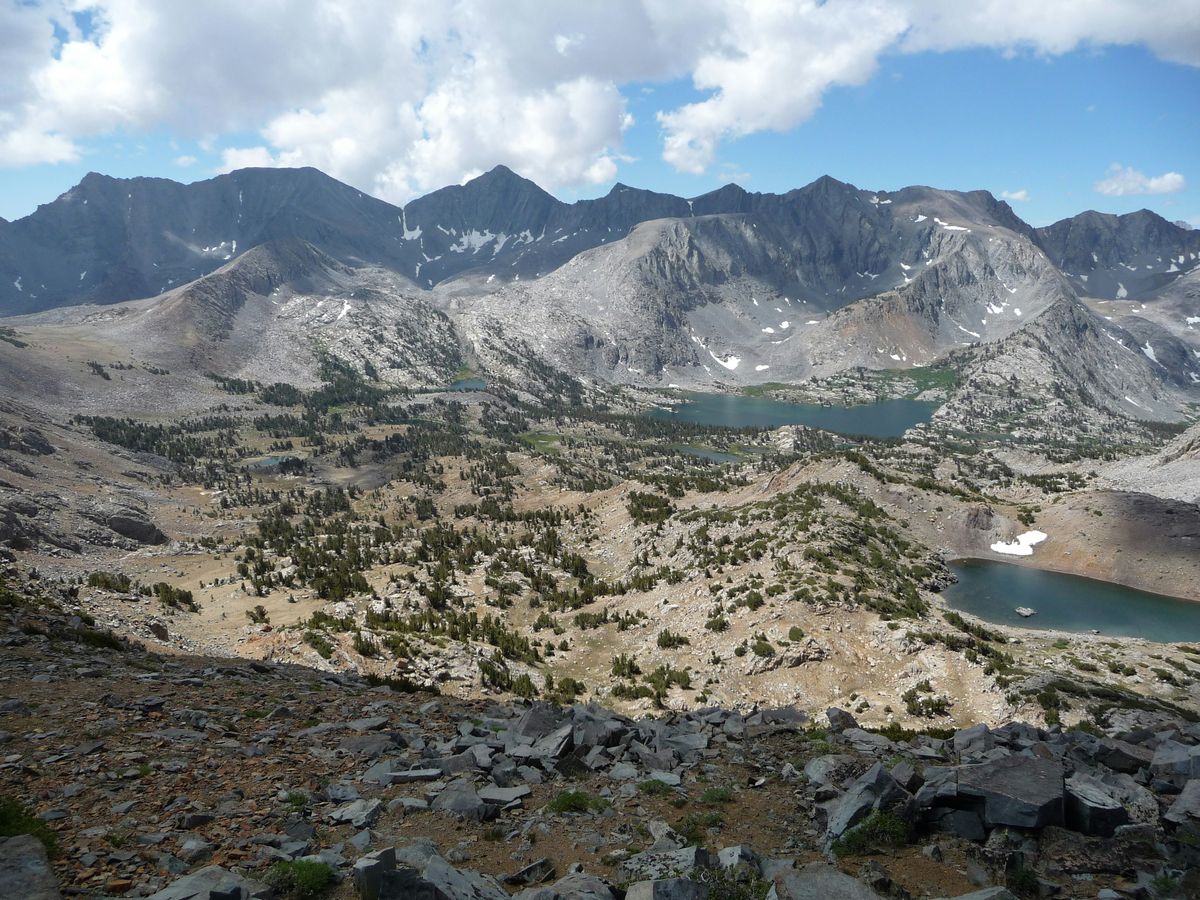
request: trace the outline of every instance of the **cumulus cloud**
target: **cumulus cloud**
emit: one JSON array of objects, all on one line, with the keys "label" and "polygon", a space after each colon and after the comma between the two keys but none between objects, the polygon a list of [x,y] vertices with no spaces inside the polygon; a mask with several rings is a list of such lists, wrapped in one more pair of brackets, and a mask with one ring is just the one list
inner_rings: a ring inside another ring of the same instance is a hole
[{"label": "cumulus cloud", "polygon": [[[940,51],[979,46],[1052,55],[1084,46],[1140,43],[1164,59],[1200,66],[1200,0],[1161,0],[1151,17],[1140,0],[1074,0],[1056,5],[1035,0],[803,0],[693,0],[685,5],[655,0],[560,0],[448,0],[426,3],[379,0],[211,0],[200,4],[159,0],[0,0],[0,166],[76,159],[87,139],[100,135],[165,129],[219,150],[225,168],[249,165],[311,165],[396,202],[503,162],[551,188],[614,179],[622,157],[622,137],[631,122],[624,91],[689,78],[700,96],[693,102],[656,111],[664,158],[680,171],[703,172],[718,158],[722,142],[764,130],[789,131],[814,114],[829,88],[867,82],[885,52]],[[229,134],[255,134],[232,145]]]},{"label": "cumulus cloud", "polygon": [[1095,183],[1094,191],[1110,196],[1117,196],[1176,193],[1186,188],[1186,180],[1182,174],[1171,171],[1158,176],[1149,176],[1131,167],[1124,167],[1118,163],[1113,163],[1109,168],[1107,177]]},{"label": "cumulus cloud", "polygon": [[692,77],[697,90],[712,92],[708,99],[657,114],[664,131],[664,159],[683,172],[701,173],[711,164],[720,140],[766,130],[785,131],[810,117],[819,106],[824,91],[835,85],[862,84],[876,71],[878,54],[904,32],[907,22],[900,12],[884,3],[865,3],[854,0],[805,1],[794,4],[749,3],[730,19],[721,40],[697,56]]},{"label": "cumulus cloud", "polygon": [[1024,202],[1029,200],[1030,196],[1027,189],[1020,189],[1015,191],[1001,191],[1000,195],[1001,199],[1012,202]]}]

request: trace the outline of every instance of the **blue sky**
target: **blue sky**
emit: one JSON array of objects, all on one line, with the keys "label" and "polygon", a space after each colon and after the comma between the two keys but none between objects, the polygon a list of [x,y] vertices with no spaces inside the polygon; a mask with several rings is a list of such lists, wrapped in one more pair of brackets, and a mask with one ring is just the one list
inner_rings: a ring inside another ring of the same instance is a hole
[{"label": "blue sky", "polygon": [[[785,191],[827,174],[869,189],[895,189],[910,184],[1011,193],[1013,209],[1030,223],[1040,226],[1087,209],[1121,213],[1145,207],[1200,227],[1200,66],[1165,61],[1145,45],[1090,44],[1064,53],[983,48],[911,51],[892,44],[870,58],[875,72],[858,84],[821,84],[816,112],[781,131],[757,126],[741,137],[725,133],[705,171],[695,175],[663,160],[664,128],[655,114],[705,100],[712,92],[695,89],[691,72],[669,78],[611,79],[611,89],[570,96],[567,115],[608,115],[616,103],[634,122],[611,135],[581,136],[547,128],[547,143],[562,139],[564,157],[576,152],[582,161],[573,169],[553,168],[537,152],[528,155],[499,139],[493,148],[477,136],[456,171],[469,172],[503,161],[567,200],[604,194],[615,181],[691,197],[733,180],[751,191]],[[202,180],[258,153],[274,164],[309,162],[394,203],[451,179],[406,163],[405,193],[383,188],[377,174],[391,158],[405,159],[408,148],[397,145],[387,157],[347,163],[323,146],[288,150],[288,111],[309,107],[282,94],[256,112],[203,109],[204,127],[196,127],[186,114],[194,99],[185,85],[175,99],[184,116],[158,110],[125,113],[144,99],[121,96],[111,102],[123,110],[110,126],[92,125],[71,136],[75,159],[0,167],[0,216],[12,220],[55,198],[93,170],[116,176],[161,176],[183,181]],[[1134,171],[1107,194],[1095,189],[1115,164]],[[248,157],[230,156],[230,148],[255,148]],[[401,144],[402,129],[380,132]],[[607,166],[585,170],[597,158]],[[456,134],[457,150],[468,139]]]}]

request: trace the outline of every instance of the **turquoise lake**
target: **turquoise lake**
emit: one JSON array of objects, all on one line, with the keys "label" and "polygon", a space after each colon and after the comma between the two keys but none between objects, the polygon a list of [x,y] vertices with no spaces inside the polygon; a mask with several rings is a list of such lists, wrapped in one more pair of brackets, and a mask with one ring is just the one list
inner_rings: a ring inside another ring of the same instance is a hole
[{"label": "turquoise lake", "polygon": [[[1027,628],[1087,633],[1095,629],[1102,635],[1136,637],[1161,642],[1200,641],[1200,603],[1151,593],[1120,585],[1066,574],[1038,570],[997,561],[972,559],[952,562],[950,567],[960,580],[942,593],[950,607],[990,622]],[[1030,607],[1038,612],[1026,619],[1015,613],[1015,607]]]},{"label": "turquoise lake", "polygon": [[457,380],[449,384],[446,389],[450,391],[482,391],[487,389],[487,384],[483,379],[472,377]]}]

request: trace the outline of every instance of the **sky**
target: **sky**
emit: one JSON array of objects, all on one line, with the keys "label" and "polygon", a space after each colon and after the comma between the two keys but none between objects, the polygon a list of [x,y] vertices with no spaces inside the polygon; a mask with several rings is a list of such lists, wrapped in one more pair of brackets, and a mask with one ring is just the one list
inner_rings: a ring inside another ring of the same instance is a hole
[{"label": "sky", "polygon": [[961,190],[988,189],[1036,226],[1088,209],[1124,213],[1145,207],[1200,228],[1200,0],[688,0],[420,0],[0,0],[0,218],[17,219],[69,189],[88,172],[194,181],[248,165],[311,166],[396,204],[504,163],[566,201],[605,194],[615,182],[693,197],[733,181],[752,191],[786,191],[826,174],[875,191],[919,184]]}]

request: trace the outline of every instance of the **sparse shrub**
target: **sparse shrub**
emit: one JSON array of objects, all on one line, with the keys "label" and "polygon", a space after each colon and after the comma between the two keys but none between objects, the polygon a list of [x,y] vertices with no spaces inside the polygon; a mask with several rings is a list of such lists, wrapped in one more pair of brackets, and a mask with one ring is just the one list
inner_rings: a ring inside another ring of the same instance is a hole
[{"label": "sparse shrub", "polygon": [[900,847],[908,843],[911,834],[909,824],[894,813],[876,810],[869,815],[863,822],[846,832],[831,844],[831,850],[836,856],[861,855],[880,849]]},{"label": "sparse shrub", "polygon": [[0,837],[5,838],[27,834],[36,837],[46,849],[49,855],[54,855],[57,850],[57,841],[55,833],[46,823],[39,819],[18,800],[8,796],[0,796]]},{"label": "sparse shrub", "polygon": [[335,881],[334,871],[328,864],[315,861],[296,860],[278,862],[268,870],[266,877],[267,883],[285,896],[299,900],[320,897],[332,887]]},{"label": "sparse shrub", "polygon": [[581,813],[602,811],[608,807],[608,801],[581,791],[573,791],[567,790],[559,793],[548,803],[546,808],[553,813]]},{"label": "sparse shrub", "polygon": [[690,644],[690,640],[685,636],[671,632],[669,629],[665,629],[657,636],[657,646],[662,649],[673,649]]},{"label": "sparse shrub", "polygon": [[673,793],[673,788],[664,782],[657,779],[649,779],[638,784],[637,788],[640,793],[651,795],[667,795]]}]

